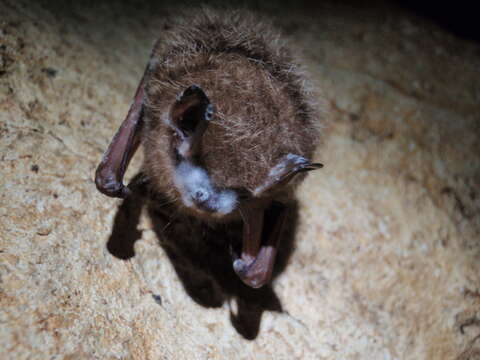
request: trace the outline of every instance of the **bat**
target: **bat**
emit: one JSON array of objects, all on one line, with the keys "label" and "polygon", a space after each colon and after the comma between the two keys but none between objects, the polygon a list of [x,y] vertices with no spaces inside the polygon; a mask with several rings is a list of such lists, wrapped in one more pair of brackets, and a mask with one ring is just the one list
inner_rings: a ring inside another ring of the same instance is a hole
[{"label": "bat", "polygon": [[[324,165],[309,161],[318,142],[322,115],[315,103],[315,97],[307,86],[308,78],[300,69],[276,30],[267,22],[244,10],[218,11],[204,8],[191,15],[187,15],[174,20],[174,24],[166,27],[154,45],[147,67],[137,89],[128,114],[107,149],[96,171],[95,182],[99,191],[110,197],[127,198],[133,190],[123,184],[124,174],[134,153],[141,144],[145,154],[143,167],[148,187],[174,203],[175,208],[209,223],[243,222],[241,254],[233,254],[233,270],[246,285],[257,289],[270,281],[280,240],[287,220],[288,200],[293,188],[304,178],[306,172],[320,168]],[[273,220],[265,221],[266,211],[275,208]]]}]

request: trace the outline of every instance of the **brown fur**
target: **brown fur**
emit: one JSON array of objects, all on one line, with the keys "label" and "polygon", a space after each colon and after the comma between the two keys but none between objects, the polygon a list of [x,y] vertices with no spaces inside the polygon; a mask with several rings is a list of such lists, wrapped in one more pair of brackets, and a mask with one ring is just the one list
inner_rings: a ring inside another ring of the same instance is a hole
[{"label": "brown fur", "polygon": [[203,136],[200,156],[202,164],[217,187],[245,188],[251,191],[264,182],[269,171],[284,154],[293,153],[310,159],[317,143],[319,134],[320,114],[316,109],[304,75],[299,70],[277,32],[266,22],[245,11],[228,11],[220,12],[204,9],[192,16],[186,16],[175,20],[175,24],[162,34],[153,49],[146,87],[146,122],[144,138],[145,158],[145,170],[155,191],[165,194],[174,200],[179,196],[173,183],[174,165],[171,143],[171,130],[164,122],[177,95],[193,84],[199,85],[205,92],[215,107],[215,115]]}]

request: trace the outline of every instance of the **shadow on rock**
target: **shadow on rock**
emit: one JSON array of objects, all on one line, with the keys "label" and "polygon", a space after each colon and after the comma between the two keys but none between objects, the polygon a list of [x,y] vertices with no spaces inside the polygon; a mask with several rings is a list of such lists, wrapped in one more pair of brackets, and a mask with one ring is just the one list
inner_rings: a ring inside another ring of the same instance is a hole
[{"label": "shadow on rock", "polygon": [[143,205],[140,197],[134,195],[124,200],[119,207],[115,217],[112,232],[107,243],[107,248],[110,253],[119,259],[128,260],[134,256],[134,243],[141,238],[142,234],[137,228]]},{"label": "shadow on rock", "polygon": [[[112,232],[107,244],[110,253],[120,259],[128,259],[134,256],[134,243],[142,237],[137,227],[142,209],[146,207],[159,242],[169,258],[188,295],[197,303],[208,308],[221,307],[226,300],[229,304],[235,299],[236,311],[230,306],[230,318],[233,326],[245,339],[253,340],[258,336],[261,318],[264,311],[282,312],[281,303],[269,284],[257,290],[243,284],[232,269],[231,249],[238,252],[241,247],[242,223],[216,224],[207,224],[192,216],[178,213],[167,200],[158,195],[153,196],[148,194],[145,184],[133,187],[134,193],[120,205],[116,215]],[[290,213],[288,230],[281,237],[273,278],[279,275],[285,268],[293,249],[294,234],[298,216],[296,203]]]}]

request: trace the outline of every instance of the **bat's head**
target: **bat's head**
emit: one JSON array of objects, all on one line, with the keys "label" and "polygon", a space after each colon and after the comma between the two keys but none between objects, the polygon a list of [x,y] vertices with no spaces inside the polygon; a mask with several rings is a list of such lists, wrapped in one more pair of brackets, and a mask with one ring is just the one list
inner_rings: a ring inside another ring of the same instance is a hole
[{"label": "bat's head", "polygon": [[219,218],[230,214],[236,210],[239,203],[239,197],[237,191],[215,184],[202,164],[201,148],[203,135],[214,116],[214,107],[200,86],[192,85],[177,96],[176,100],[172,106],[166,122],[170,130],[171,152],[173,156],[174,169],[173,184],[184,206],[196,213]]},{"label": "bat's head", "polygon": [[[246,115],[237,118],[235,123],[226,125],[216,113],[216,109],[200,86],[193,85],[178,94],[167,115],[163,115],[163,124],[167,129],[166,134],[170,148],[169,169],[173,169],[173,175],[170,183],[174,189],[175,197],[180,200],[182,205],[197,214],[219,219],[231,215],[245,202],[255,202],[262,203],[287,185],[295,174],[318,168],[320,164],[312,164],[302,156],[287,152],[279,153],[282,143],[280,139],[257,137],[257,139],[244,141],[245,131],[250,131],[257,135],[260,130],[250,126],[251,118]],[[231,129],[236,127],[241,129],[232,135]],[[219,104],[224,109],[228,107],[223,103]],[[257,147],[261,151],[254,151]]]}]

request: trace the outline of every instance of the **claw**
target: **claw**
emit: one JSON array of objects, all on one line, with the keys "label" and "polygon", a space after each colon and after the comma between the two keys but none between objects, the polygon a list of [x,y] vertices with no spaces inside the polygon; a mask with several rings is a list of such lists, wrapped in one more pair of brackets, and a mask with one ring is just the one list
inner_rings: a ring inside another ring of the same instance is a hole
[{"label": "claw", "polygon": [[310,161],[301,156],[293,154],[288,154],[275,166],[271,169],[267,178],[263,184],[258,187],[252,192],[255,197],[261,197],[269,194],[277,189],[279,189],[288,184],[293,178],[298,173],[310,171],[322,168],[324,164],[318,163],[310,163]]}]

